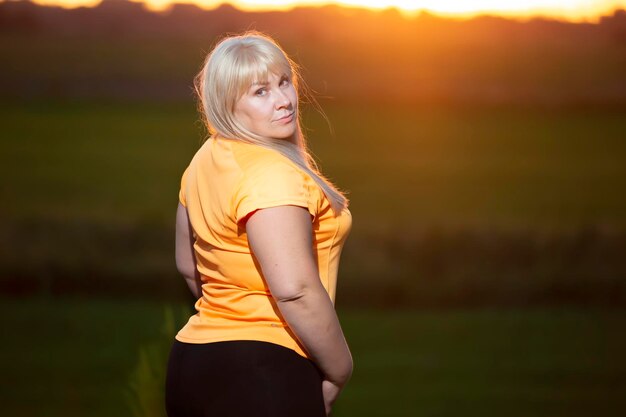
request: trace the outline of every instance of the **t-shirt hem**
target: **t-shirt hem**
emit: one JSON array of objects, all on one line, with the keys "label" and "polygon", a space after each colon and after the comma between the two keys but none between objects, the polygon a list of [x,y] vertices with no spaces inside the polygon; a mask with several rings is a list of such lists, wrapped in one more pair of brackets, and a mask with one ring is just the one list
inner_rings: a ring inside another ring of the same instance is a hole
[{"label": "t-shirt hem", "polygon": [[314,209],[310,207],[309,202],[305,200],[289,199],[279,199],[281,200],[256,201],[252,204],[242,205],[238,212],[238,222],[250,215],[250,214],[256,210],[280,206],[285,205],[293,205],[298,206],[304,208],[315,218],[316,214]]},{"label": "t-shirt hem", "polygon": [[200,344],[227,341],[243,340],[260,341],[271,343],[285,347],[294,351],[301,356],[307,359],[311,358],[302,350],[298,344],[292,341],[290,342],[279,340],[269,337],[263,337],[262,335],[248,336],[238,336],[234,335],[231,337],[225,336],[215,337],[192,338],[180,334],[180,331],[175,337],[175,339],[181,342],[196,344]]}]

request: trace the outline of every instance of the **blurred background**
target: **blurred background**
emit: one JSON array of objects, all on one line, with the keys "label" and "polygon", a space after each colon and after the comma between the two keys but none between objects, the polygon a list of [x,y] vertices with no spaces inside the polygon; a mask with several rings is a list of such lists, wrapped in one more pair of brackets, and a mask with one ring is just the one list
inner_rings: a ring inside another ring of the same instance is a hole
[{"label": "blurred background", "polygon": [[502,1],[500,9],[476,2],[414,2],[352,1],[352,6],[298,1],[178,4],[105,0],[99,3],[0,1],[0,309],[4,334],[0,352],[0,400],[5,414],[24,416],[163,416],[161,380],[172,336],[193,312],[193,299],[174,265],[174,218],[181,173],[207,135],[196,110],[192,81],[215,42],[223,35],[254,28],[272,35],[299,64],[326,116],[305,104],[303,118],[311,148],[324,173],[348,193],[354,226],[342,254],[336,306],[355,360],[354,376],[335,407],[334,416],[622,416],[626,399],[626,1]]}]

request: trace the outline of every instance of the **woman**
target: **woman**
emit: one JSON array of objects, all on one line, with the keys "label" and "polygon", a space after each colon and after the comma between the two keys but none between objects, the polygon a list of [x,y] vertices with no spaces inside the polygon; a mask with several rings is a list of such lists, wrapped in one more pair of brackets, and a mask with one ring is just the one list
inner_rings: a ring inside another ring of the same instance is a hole
[{"label": "woman", "polygon": [[166,406],[169,417],[192,416],[317,417],[329,415],[333,404],[352,374],[352,358],[334,309],[338,263],[343,245],[351,227],[351,217],[345,196],[321,175],[308,152],[299,120],[297,67],[271,38],[257,32],[247,32],[242,35],[227,37],[216,45],[196,79],[196,88],[203,117],[211,136],[199,149],[182,176],[176,225],[176,265],[198,300],[195,305],[197,312],[177,334],[170,353],[166,385]]}]

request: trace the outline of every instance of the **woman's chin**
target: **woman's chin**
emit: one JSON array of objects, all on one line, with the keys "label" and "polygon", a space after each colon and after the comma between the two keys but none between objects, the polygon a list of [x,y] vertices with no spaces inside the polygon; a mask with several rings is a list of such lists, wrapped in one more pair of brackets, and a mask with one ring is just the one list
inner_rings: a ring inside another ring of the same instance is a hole
[{"label": "woman's chin", "polygon": [[296,131],[294,128],[293,130],[280,132],[276,132],[272,137],[275,139],[290,141],[294,142],[296,137]]}]

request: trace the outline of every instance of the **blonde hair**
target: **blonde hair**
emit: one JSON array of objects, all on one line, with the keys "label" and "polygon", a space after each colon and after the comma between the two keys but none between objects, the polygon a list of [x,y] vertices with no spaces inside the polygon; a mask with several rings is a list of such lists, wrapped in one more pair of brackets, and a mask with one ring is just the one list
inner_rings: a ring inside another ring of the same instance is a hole
[{"label": "blonde hair", "polygon": [[208,55],[201,70],[194,79],[194,85],[198,100],[198,107],[210,136],[233,140],[237,140],[275,150],[289,159],[310,176],[320,187],[330,202],[336,216],[349,204],[344,194],[322,175],[316,163],[309,152],[300,122],[300,106],[298,106],[297,128],[293,140],[269,138],[261,136],[247,129],[233,116],[236,103],[254,81],[267,79],[270,73],[289,75],[300,99],[307,87],[301,82],[297,64],[293,62],[271,37],[256,31],[248,31],[243,34],[222,38]]}]

